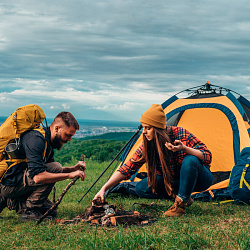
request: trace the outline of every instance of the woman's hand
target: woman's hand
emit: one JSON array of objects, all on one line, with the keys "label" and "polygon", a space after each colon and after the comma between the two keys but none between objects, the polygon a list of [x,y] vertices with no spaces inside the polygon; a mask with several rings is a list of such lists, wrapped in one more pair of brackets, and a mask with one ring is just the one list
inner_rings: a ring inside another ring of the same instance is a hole
[{"label": "woman's hand", "polygon": [[166,146],[168,150],[170,150],[174,152],[180,151],[184,151],[184,150],[186,146],[182,143],[183,142],[179,140],[175,140],[173,144],[168,142],[165,143],[165,147]]},{"label": "woman's hand", "polygon": [[[106,191],[118,184],[123,180],[125,179],[125,176],[118,171],[114,173],[111,177],[105,185],[104,183],[104,185],[99,192],[95,195],[94,200],[98,198],[100,198],[103,203],[105,201],[104,194],[105,196],[105,191]],[[94,205],[93,202],[92,205]]]},{"label": "woman's hand", "polygon": [[173,152],[182,151],[186,153],[187,154],[196,156],[196,157],[202,161],[203,161],[204,157],[202,152],[200,150],[193,148],[191,148],[185,145],[179,140],[175,140],[173,144],[166,142],[165,145],[167,148],[167,149],[172,151]]},{"label": "woman's hand", "polygon": [[105,196],[104,198],[105,192],[104,188],[102,188],[95,196],[93,200],[95,200],[99,198],[100,198],[102,203],[105,201]]}]

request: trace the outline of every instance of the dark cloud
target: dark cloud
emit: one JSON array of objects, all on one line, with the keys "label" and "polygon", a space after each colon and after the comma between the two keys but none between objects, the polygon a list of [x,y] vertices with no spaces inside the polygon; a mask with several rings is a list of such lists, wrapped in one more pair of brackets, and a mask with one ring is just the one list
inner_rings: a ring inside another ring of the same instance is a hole
[{"label": "dark cloud", "polygon": [[250,40],[250,19],[249,15],[250,7],[247,1],[211,1],[207,2],[192,0],[178,2],[174,1],[119,1],[115,0],[99,1],[74,0],[70,1],[63,0],[51,1],[9,1],[5,0],[0,3],[1,22],[0,27],[0,86],[1,92],[0,96],[1,106],[8,100],[12,104],[2,114],[10,113],[14,107],[23,105],[28,102],[38,102],[45,106],[48,113],[53,116],[57,111],[65,107],[75,111],[82,118],[88,116],[92,118],[122,119],[128,115],[136,121],[144,109],[152,103],[161,103],[173,94],[186,88],[203,84],[208,80],[214,84],[233,89],[237,92],[244,94],[246,98],[250,99],[250,83],[249,64],[250,52],[248,48]]}]

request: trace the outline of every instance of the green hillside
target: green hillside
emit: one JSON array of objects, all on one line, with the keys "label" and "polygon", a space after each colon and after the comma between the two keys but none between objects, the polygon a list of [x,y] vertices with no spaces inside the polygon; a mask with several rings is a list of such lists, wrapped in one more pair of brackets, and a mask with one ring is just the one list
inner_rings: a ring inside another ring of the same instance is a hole
[{"label": "green hillside", "polygon": [[55,160],[63,163],[64,165],[69,163],[72,161],[79,160],[82,153],[85,155],[87,159],[94,160],[99,162],[108,161],[112,160],[115,156],[121,149],[126,143],[126,141],[107,140],[101,139],[90,139],[86,140],[72,139],[71,141],[64,145],[62,149],[60,151],[56,150],[55,151]]},{"label": "green hillside", "polygon": [[109,133],[101,135],[82,138],[80,139],[73,139],[62,147],[61,151],[55,150],[55,160],[63,163],[64,164],[68,164],[73,161],[80,159],[81,154],[84,154],[87,159],[94,160],[99,162],[108,161],[112,160],[121,149],[126,143],[133,135],[133,132],[112,132],[114,133]]}]

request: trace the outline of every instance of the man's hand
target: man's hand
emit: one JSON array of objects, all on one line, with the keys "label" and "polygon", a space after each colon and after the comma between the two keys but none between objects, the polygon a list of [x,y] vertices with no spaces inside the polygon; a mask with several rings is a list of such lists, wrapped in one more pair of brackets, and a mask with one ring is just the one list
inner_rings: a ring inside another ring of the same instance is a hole
[{"label": "man's hand", "polygon": [[82,170],[78,170],[70,173],[69,174],[69,179],[72,179],[78,176],[80,177],[83,182],[85,178],[85,172],[81,171]]},{"label": "man's hand", "polygon": [[81,170],[83,171],[86,170],[86,165],[84,161],[78,161],[78,163],[73,167],[74,169],[74,171]]},{"label": "man's hand", "polygon": [[86,165],[84,161],[78,161],[78,162],[75,166],[67,167],[63,167],[63,173],[69,173],[74,172],[80,170],[84,171],[86,169]]},{"label": "man's hand", "polygon": [[186,146],[179,140],[175,140],[173,144],[168,142],[165,143],[165,147],[166,146],[168,150],[170,150],[174,152],[180,151],[184,151],[184,150]]}]

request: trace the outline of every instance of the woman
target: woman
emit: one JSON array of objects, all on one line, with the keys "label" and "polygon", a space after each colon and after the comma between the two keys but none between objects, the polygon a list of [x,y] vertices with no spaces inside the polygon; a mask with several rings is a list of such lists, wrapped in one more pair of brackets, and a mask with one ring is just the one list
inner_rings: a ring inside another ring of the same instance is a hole
[{"label": "woman", "polygon": [[118,170],[101,189],[95,196],[95,199],[99,197],[104,201],[105,192],[119,183],[123,180],[128,179],[146,162],[148,177],[137,183],[135,187],[135,192],[139,197],[148,198],[166,198],[170,199],[175,198],[174,205],[164,213],[167,216],[180,216],[185,214],[186,206],[192,204],[191,193],[194,191],[203,191],[212,185],[213,178],[210,167],[212,157],[211,153],[201,141],[189,132],[181,127],[169,126],[166,125],[166,116],[161,105],[153,104],[141,117],[141,122],[143,129],[143,142],[129,161],[122,166]]}]

